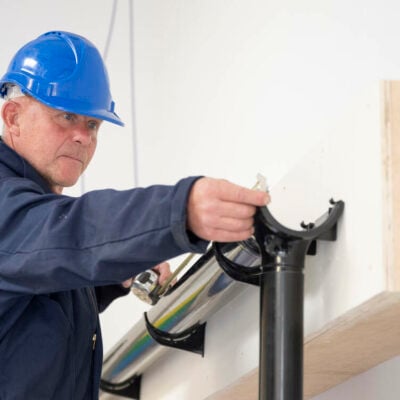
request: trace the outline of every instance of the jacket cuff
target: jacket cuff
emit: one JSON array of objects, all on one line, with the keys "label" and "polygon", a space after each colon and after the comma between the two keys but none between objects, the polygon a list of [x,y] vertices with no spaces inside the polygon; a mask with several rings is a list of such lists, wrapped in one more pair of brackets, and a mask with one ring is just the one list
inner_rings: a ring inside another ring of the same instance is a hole
[{"label": "jacket cuff", "polygon": [[178,246],[186,252],[203,253],[206,251],[209,242],[198,237],[187,229],[187,204],[190,191],[193,185],[198,179],[202,178],[202,176],[198,176],[196,177],[191,177],[183,179],[177,183],[173,199],[171,215],[171,228],[173,236]]}]

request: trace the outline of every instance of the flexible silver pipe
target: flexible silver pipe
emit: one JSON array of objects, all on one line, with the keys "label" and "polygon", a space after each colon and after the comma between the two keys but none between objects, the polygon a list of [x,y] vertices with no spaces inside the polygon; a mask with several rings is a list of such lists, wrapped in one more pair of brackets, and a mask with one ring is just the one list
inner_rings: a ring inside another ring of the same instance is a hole
[{"label": "flexible silver pipe", "polygon": [[[243,290],[246,285],[234,280],[224,273],[219,266],[211,248],[191,266],[187,273],[179,280],[174,290],[163,297],[147,314],[152,325],[165,332],[176,333],[187,329],[199,322],[203,323],[215,312],[234,298]],[[135,375],[140,376],[167,351],[180,351],[159,345],[150,335],[147,330],[144,318],[141,318],[132,328],[106,355],[103,365],[102,380],[112,385],[117,385],[128,380]],[[251,239],[245,242],[226,245],[223,248],[225,256],[238,264],[249,267],[260,264],[260,259],[255,241]],[[100,400],[116,399],[115,395],[110,395],[101,391]]]}]

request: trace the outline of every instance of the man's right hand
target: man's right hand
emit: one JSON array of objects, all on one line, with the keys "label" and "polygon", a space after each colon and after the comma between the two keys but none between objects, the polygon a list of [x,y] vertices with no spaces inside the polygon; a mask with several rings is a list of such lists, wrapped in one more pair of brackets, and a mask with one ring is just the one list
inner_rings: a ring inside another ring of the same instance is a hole
[{"label": "man's right hand", "polygon": [[204,177],[195,182],[189,195],[187,210],[188,217],[187,222],[188,229],[199,237],[206,240],[224,242],[234,242],[248,239],[253,233],[254,215],[256,211],[256,207],[264,206],[270,202],[270,197],[268,193],[249,189],[237,185],[225,180]]}]

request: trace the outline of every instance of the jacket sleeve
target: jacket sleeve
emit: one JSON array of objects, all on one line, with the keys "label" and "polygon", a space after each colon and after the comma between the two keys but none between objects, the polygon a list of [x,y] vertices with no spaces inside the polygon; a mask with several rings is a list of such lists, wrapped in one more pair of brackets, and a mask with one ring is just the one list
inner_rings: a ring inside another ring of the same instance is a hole
[{"label": "jacket sleeve", "polygon": [[106,190],[92,191],[78,198],[45,193],[41,187],[30,180],[22,178],[10,178],[0,181],[0,289],[23,294],[49,293],[88,286],[103,286],[119,283],[154,265],[186,252],[202,252],[206,250],[207,242],[189,237],[186,227],[186,208],[187,198],[191,187],[197,178],[192,177],[181,180],[174,186],[165,186],[161,185],[122,191]]}]

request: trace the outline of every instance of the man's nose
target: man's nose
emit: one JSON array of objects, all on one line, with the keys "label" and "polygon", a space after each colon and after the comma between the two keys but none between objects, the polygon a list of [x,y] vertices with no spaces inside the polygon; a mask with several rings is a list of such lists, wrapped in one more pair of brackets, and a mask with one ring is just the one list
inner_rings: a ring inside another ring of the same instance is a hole
[{"label": "man's nose", "polygon": [[78,124],[78,125],[74,127],[73,138],[74,141],[81,144],[85,146],[90,145],[93,140],[93,131],[86,126],[86,124]]}]

